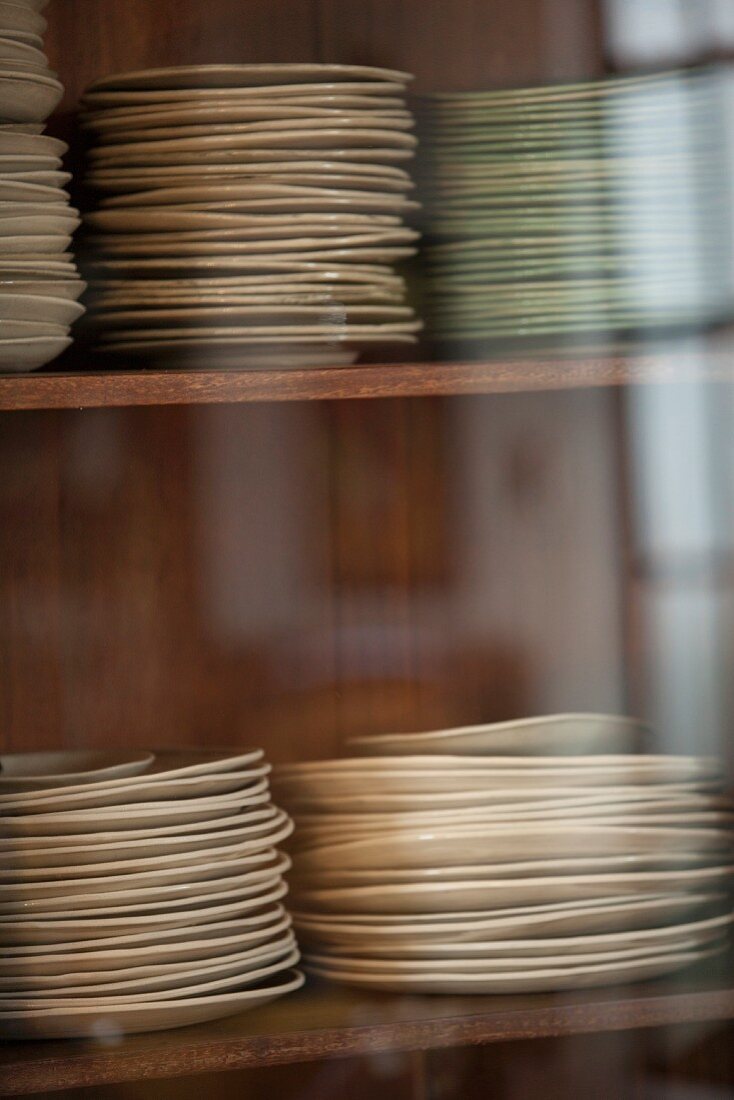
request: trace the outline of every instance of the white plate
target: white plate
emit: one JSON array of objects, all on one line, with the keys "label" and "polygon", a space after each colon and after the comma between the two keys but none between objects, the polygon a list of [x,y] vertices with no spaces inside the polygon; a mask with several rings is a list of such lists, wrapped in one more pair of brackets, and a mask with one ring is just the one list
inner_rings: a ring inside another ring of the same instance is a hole
[{"label": "white plate", "polygon": [[[398,226],[401,220],[393,215],[354,212],[346,210],[342,212],[268,213],[234,213],[209,210],[183,210],[172,208],[151,207],[116,210],[102,210],[84,216],[86,225],[105,234],[163,234],[171,232],[195,233],[239,230],[251,234],[256,230],[265,230],[282,235],[290,228],[289,236],[304,236],[303,226],[312,229],[316,227],[338,229],[345,226],[350,231],[356,231],[356,227],[363,227],[370,230]],[[0,205],[0,220],[5,216]]]},{"label": "white plate", "polygon": [[3,0],[0,4],[0,27],[4,32],[18,30],[38,36],[42,36],[47,28],[47,21],[40,13],[29,6]]},{"label": "white plate", "polygon": [[266,1004],[280,996],[296,991],[305,983],[303,974],[296,970],[286,972],[267,986],[257,989],[205,997],[195,997],[190,1000],[149,1002],[144,1005],[128,1005],[114,1006],[103,1003],[90,1007],[82,1007],[0,1012],[0,1034],[5,1038],[30,1039],[98,1036],[99,1016],[103,1015],[108,1027],[118,1034],[160,1030],[218,1019],[244,1010]]},{"label": "white plate", "polygon": [[402,975],[395,973],[374,974],[329,966],[307,966],[308,972],[318,977],[359,987],[398,992],[456,994],[482,994],[573,990],[622,983],[642,981],[672,973],[719,953],[718,949],[662,954],[656,958],[576,967],[558,967],[534,970],[523,967],[520,971],[486,975],[478,974],[447,973]]}]

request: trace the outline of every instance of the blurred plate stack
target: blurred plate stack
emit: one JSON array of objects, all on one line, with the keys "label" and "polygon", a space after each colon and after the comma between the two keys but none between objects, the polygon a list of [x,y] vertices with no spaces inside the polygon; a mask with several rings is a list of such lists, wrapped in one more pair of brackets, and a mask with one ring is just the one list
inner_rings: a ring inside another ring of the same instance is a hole
[{"label": "blurred plate stack", "polygon": [[70,753],[0,756],[0,1036],[38,1038],[110,1034],[161,1029],[223,1017],[264,1003],[300,987],[304,977],[293,968],[300,958],[284,901],[290,859],[276,849],[292,830],[290,818],[270,802],[268,771],[261,749],[234,756],[217,753],[110,754]]},{"label": "blurred plate stack", "polygon": [[277,793],[295,817],[294,874],[294,919],[309,970],[323,977],[368,988],[413,992],[453,993],[563,990],[638,980],[668,974],[722,950],[732,916],[727,894],[732,880],[732,804],[720,794],[717,763],[703,758],[635,753],[647,731],[629,719],[598,715],[562,715],[498,725],[428,733],[357,738],[350,744],[365,757],[295,764],[278,769]]},{"label": "blurred plate stack", "polygon": [[432,96],[427,111],[427,202],[432,243],[427,251],[434,335],[453,344],[555,335],[569,337],[707,323],[731,317],[732,287],[731,235],[726,206],[730,180],[722,115],[725,90],[720,75],[710,69],[572,85]]},{"label": "blurred plate stack", "polygon": [[72,235],[79,223],[77,211],[71,208],[65,186],[71,177],[60,169],[67,145],[43,133],[43,124],[59,102],[64,91],[42,50],[46,21],[41,12],[46,0],[0,0],[0,371],[29,371],[48,363],[70,344],[69,327],[84,311],[77,301],[84,288],[69,250]]},{"label": "blurred plate stack", "polygon": [[95,294],[91,312],[100,347],[114,353],[246,367],[344,365],[375,346],[413,344],[419,325],[405,301],[405,286],[393,265],[414,254],[417,235],[404,221],[417,205],[407,197],[413,184],[404,166],[414,155],[413,119],[404,102],[409,74],[368,67],[324,64],[206,65],[121,74],[96,81],[84,96],[84,124],[92,140],[87,184],[101,196],[98,210],[88,217]]}]

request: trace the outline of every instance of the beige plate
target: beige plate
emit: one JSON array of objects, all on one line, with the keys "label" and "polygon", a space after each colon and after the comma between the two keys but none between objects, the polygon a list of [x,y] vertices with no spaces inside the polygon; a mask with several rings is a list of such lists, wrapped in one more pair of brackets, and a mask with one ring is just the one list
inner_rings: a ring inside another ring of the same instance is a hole
[{"label": "beige plate", "polygon": [[36,135],[10,132],[0,132],[0,152],[1,156],[40,155],[55,158],[62,158],[68,151],[68,145],[64,142],[45,134]]},{"label": "beige plate", "polygon": [[[217,777],[220,773],[224,775],[237,774],[237,788],[258,779],[270,771],[270,765],[263,765],[264,753],[262,749],[256,749],[235,755],[225,752],[198,750],[160,750],[154,758],[151,754],[145,754],[146,764],[135,772],[126,773],[120,772],[85,780],[83,773],[76,774],[61,784],[54,784],[58,789],[53,792],[55,797],[77,794],[102,794],[106,791],[126,790],[131,784],[130,775],[135,775],[134,788],[142,787],[144,792],[151,785],[157,785],[162,782]],[[29,792],[24,801],[47,798],[49,793],[13,785],[12,790],[25,790]],[[0,791],[8,789],[3,782],[4,776],[0,775]],[[22,754],[28,757],[26,767],[35,754]],[[75,754],[55,754],[69,757]],[[150,801],[148,797],[139,800]],[[5,758],[0,755],[0,763]],[[138,774],[144,770],[145,775]]]},{"label": "beige plate", "polygon": [[357,350],[335,348],[299,341],[299,346],[289,350],[279,344],[275,349],[258,345],[244,346],[241,340],[223,339],[204,343],[187,341],[125,342],[105,344],[101,350],[108,354],[146,357],[173,367],[185,366],[187,370],[206,369],[279,370],[347,367],[355,361],[358,354]]},{"label": "beige plate", "polygon": [[[202,985],[209,992],[234,986],[252,984],[297,962],[299,958],[293,933],[287,932],[271,942],[213,960],[172,964],[165,966],[143,968],[153,973],[141,974],[133,970],[108,974],[105,981],[76,983],[70,980],[65,988],[59,984],[48,986],[28,984],[26,979],[0,979],[0,998],[4,1004],[11,1000],[15,1003],[29,1002],[25,1007],[38,1003],[69,999],[69,1005],[87,1002],[92,998],[116,998],[154,1000],[169,994],[175,997],[180,989],[184,992],[192,992],[186,988]],[[216,984],[209,989],[210,983]]]},{"label": "beige plate", "polygon": [[33,996],[3,997],[0,1001],[0,1013],[16,1006],[19,1010],[38,1008],[55,1008],[65,1006],[87,1006],[97,1004],[114,1005],[158,1001],[163,997],[170,996],[184,998],[211,995],[228,990],[248,988],[296,964],[300,958],[298,950],[292,947],[290,951],[281,952],[278,960],[262,966],[249,967],[231,976],[178,985],[169,991],[165,989],[139,993],[129,989],[117,994],[81,988],[81,994],[68,998],[64,996]]},{"label": "beige plate", "polygon": [[[145,166],[240,161],[250,151],[274,150],[276,158],[280,149],[326,149],[338,156],[347,155],[343,151],[355,148],[362,157],[362,149],[375,150],[375,155],[366,159],[379,161],[378,151],[393,147],[413,151],[418,144],[415,136],[400,129],[383,127],[371,129],[365,126],[319,127],[311,123],[298,126],[294,121],[291,128],[163,140],[155,140],[98,147],[90,158],[93,172],[120,167]],[[307,159],[308,154],[302,154],[302,159]]]},{"label": "beige plate", "polygon": [[209,868],[214,868],[223,862],[238,860],[243,867],[249,866],[252,860],[265,860],[271,858],[273,849],[259,846],[253,850],[252,844],[234,841],[221,844],[218,838],[214,837],[211,847],[203,846],[194,851],[186,849],[169,854],[150,855],[137,857],[133,851],[131,859],[112,859],[108,861],[102,855],[102,862],[60,864],[49,866],[38,860],[31,864],[5,867],[2,882],[23,886],[51,887],[68,879],[81,880],[80,885],[103,876],[146,876],[160,872],[163,879],[189,868],[191,872],[191,881],[202,881],[210,877]]},{"label": "beige plate", "polygon": [[721,911],[729,905],[725,893],[687,893],[642,895],[638,893],[578,901],[535,904],[506,908],[499,912],[492,910],[466,911],[358,914],[294,911],[292,915],[297,928],[312,938],[339,936],[346,944],[364,936],[384,938],[385,943],[417,943],[432,940],[458,942],[479,942],[545,936],[605,934],[674,925],[685,919],[712,915],[713,908]]},{"label": "beige plate", "polygon": [[359,839],[328,844],[300,852],[298,867],[300,873],[343,870],[398,869],[451,865],[492,863],[518,860],[630,855],[651,855],[661,852],[723,852],[731,846],[731,831],[726,829],[667,828],[652,824],[637,826],[598,824],[584,820],[568,823],[516,823],[488,825],[482,823],[451,826],[394,829],[387,833],[364,835]]},{"label": "beige plate", "polygon": [[[167,950],[178,944],[189,942],[192,937],[190,932],[184,927],[149,929],[110,936],[71,940],[61,945],[25,945],[6,949],[0,959],[0,972],[6,973],[5,966],[14,967],[16,973],[19,966],[39,966],[52,953],[55,959],[62,955],[75,967],[86,969],[87,952],[120,952],[163,947]],[[233,937],[239,929],[242,933],[269,928],[286,914],[282,904],[273,902],[264,905],[242,917],[232,917],[197,923],[194,935],[197,942],[212,940],[216,942],[225,937]]]},{"label": "beige plate", "polygon": [[57,338],[36,337],[13,340],[0,340],[0,372],[11,373],[21,373],[34,370],[50,362],[71,345],[72,341],[71,337]]},{"label": "beige plate", "polygon": [[55,788],[79,782],[94,783],[111,779],[136,776],[148,769],[154,760],[153,753],[113,751],[67,751],[69,752],[0,754],[0,791],[31,790],[44,787]]},{"label": "beige plate", "polygon": [[[350,212],[319,212],[267,214],[263,213],[247,214],[154,207],[99,211],[85,216],[86,225],[108,234],[151,233],[159,235],[170,232],[241,231],[251,233],[259,228],[283,235],[289,227],[291,237],[295,231],[302,236],[302,226],[328,228],[356,231],[360,228],[380,230],[399,225],[400,219],[392,215]],[[0,226],[2,226],[3,210],[0,204]]]},{"label": "beige plate", "polygon": [[61,84],[51,79],[47,81],[35,75],[19,74],[15,77],[0,75],[0,114],[6,121],[28,122],[33,123],[45,121],[61,100],[63,93],[63,88]]},{"label": "beige plate", "polygon": [[115,806],[128,806],[181,799],[212,797],[246,789],[249,798],[268,791],[268,777],[256,778],[251,771],[236,771],[215,775],[170,780],[161,774],[160,780],[137,784],[131,780],[118,786],[105,783],[23,794],[0,795],[0,815],[9,807],[27,813],[42,813],[65,812]]},{"label": "beige plate", "polygon": [[612,984],[646,980],[674,972],[717,953],[719,949],[712,951],[693,951],[663,954],[653,959],[638,960],[576,967],[562,967],[533,970],[524,967],[518,971],[489,975],[477,974],[447,973],[403,975],[386,969],[382,975],[330,966],[309,966],[308,971],[319,977],[360,987],[398,992],[453,994],[479,994],[554,991],[588,988]]},{"label": "beige plate", "polygon": [[65,836],[70,838],[78,834],[100,833],[124,831],[127,836],[132,831],[150,828],[162,828],[169,825],[204,824],[222,815],[238,813],[251,824],[273,814],[272,808],[267,807],[269,792],[265,790],[255,794],[244,790],[212,798],[175,799],[170,802],[139,803],[132,806],[86,809],[70,812],[43,812],[25,813],[26,807],[3,807],[4,818],[0,824],[0,847],[5,839],[13,841],[20,838]]},{"label": "beige plate", "polygon": [[127,883],[118,878],[116,888],[106,893],[77,893],[33,900],[6,901],[4,893],[0,908],[0,917],[31,920],[64,918],[81,911],[99,910],[101,917],[114,912],[115,916],[142,914],[149,912],[161,912],[179,908],[199,908],[204,905],[223,903],[241,897],[247,897],[275,884],[277,878],[289,870],[291,865],[290,857],[282,855],[272,864],[216,879],[165,885],[154,884],[138,888],[128,888]]},{"label": "beige plate", "polygon": [[245,896],[244,891],[231,901],[220,904],[206,904],[196,908],[186,907],[142,915],[104,917],[104,910],[78,910],[70,920],[54,919],[26,919],[0,918],[0,944],[3,950],[11,946],[33,946],[46,948],[80,939],[95,939],[144,931],[158,931],[176,928],[194,928],[196,924],[236,918],[281,900],[287,892],[287,886],[278,878],[268,885],[259,883],[259,892]]},{"label": "beige plate", "polygon": [[56,1009],[14,1010],[0,1012],[0,1034],[5,1038],[61,1038],[77,1036],[93,1037],[98,1034],[98,1024],[101,1012],[110,1028],[117,1034],[160,1030],[213,1020],[241,1012],[246,1009],[263,1005],[285,994],[293,992],[304,984],[304,976],[297,970],[284,972],[267,985],[259,988],[225,994],[170,1001],[149,1002],[144,1005],[110,1005],[103,1002],[90,1007],[65,1007]]},{"label": "beige plate", "polygon": [[[246,792],[212,799],[218,809],[191,812],[192,821],[178,821],[175,815],[190,816],[186,808],[189,800],[174,800],[169,807],[164,803],[161,808],[152,811],[145,802],[131,807],[129,821],[125,807],[113,807],[108,810],[81,810],[75,813],[33,814],[18,818],[3,817],[0,853],[16,854],[22,849],[34,850],[43,845],[48,850],[85,844],[90,848],[100,845],[159,839],[163,845],[167,840],[186,834],[232,827],[239,832],[249,830],[251,835],[258,835],[266,823],[284,814],[268,802],[256,803],[254,807],[241,807],[241,800]],[[211,800],[197,800],[201,806]],[[255,800],[264,798],[260,793]]]},{"label": "beige plate", "polygon": [[17,871],[1,878],[0,893],[3,902],[26,901],[31,905],[40,900],[81,893],[98,895],[111,892],[120,885],[122,878],[126,888],[132,890],[148,888],[153,885],[167,886],[188,885],[256,871],[275,863],[280,856],[275,849],[267,849],[247,855],[230,855],[224,858],[218,857],[216,851],[209,855],[204,851],[191,858],[187,865],[169,867],[154,860],[139,861],[142,866],[129,872],[126,861],[89,865],[83,868],[84,874],[66,877],[56,868]]},{"label": "beige plate", "polygon": [[372,755],[405,755],[427,753],[486,755],[502,754],[515,755],[532,755],[547,753],[574,755],[591,752],[610,753],[628,753],[648,731],[647,727],[630,718],[609,715],[587,714],[559,714],[499,723],[404,735],[380,735],[347,739],[347,744],[360,753]]},{"label": "beige plate", "polygon": [[69,203],[69,195],[57,186],[47,186],[19,181],[11,182],[0,178],[0,203],[15,202],[47,204],[52,203],[58,206]]},{"label": "beige plate", "polygon": [[629,872],[501,880],[475,878],[464,882],[424,883],[405,885],[385,884],[375,887],[350,887],[303,891],[298,894],[298,907],[323,912],[361,914],[395,913],[400,914],[486,910],[603,898],[633,892],[648,894],[718,889],[729,889],[733,867],[723,866],[689,871]]},{"label": "beige plate", "polygon": [[280,63],[276,64],[213,64],[158,68],[110,75],[94,81],[89,88],[90,92],[108,89],[140,89],[145,90],[232,87],[236,88],[286,84],[317,84],[326,81],[339,82],[356,80],[406,83],[412,80],[412,74],[396,70],[368,66],[325,63]]},{"label": "beige plate", "polygon": [[283,813],[262,826],[237,828],[233,817],[210,823],[214,831],[190,833],[191,826],[179,827],[178,831],[149,830],[150,837],[122,841],[113,834],[93,834],[112,839],[89,844],[63,844],[63,838],[51,838],[55,842],[52,846],[48,840],[14,841],[8,849],[7,842],[3,843],[2,858],[6,874],[11,874],[15,868],[51,867],[64,868],[66,877],[75,866],[119,860],[124,861],[199,852],[209,848],[219,857],[224,858],[233,847],[242,852],[255,852],[275,846],[292,833],[292,823]]},{"label": "beige plate", "polygon": [[66,326],[70,325],[84,313],[84,307],[73,301],[58,297],[51,297],[36,295],[24,295],[17,293],[6,294],[0,281],[0,320],[42,320]]},{"label": "beige plate", "polygon": [[[107,257],[141,255],[145,257],[188,254],[199,255],[279,253],[343,249],[375,248],[407,245],[417,241],[419,235],[413,230],[392,226],[370,228],[360,225],[351,229],[340,225],[313,225],[307,226],[266,228],[185,232],[171,232],[163,234],[107,234],[89,236],[89,243]],[[300,231],[305,235],[296,236]]]},{"label": "beige plate", "polygon": [[460,955],[446,960],[429,957],[424,959],[374,958],[360,954],[335,953],[319,948],[308,952],[308,966],[351,970],[369,974],[404,976],[439,975],[449,973],[491,978],[509,972],[518,973],[527,968],[533,971],[564,967],[572,968],[654,959],[662,955],[696,950],[706,946],[719,949],[723,946],[723,934],[721,930],[716,934],[703,939],[694,936],[680,937],[670,945],[654,946],[623,947],[568,954],[563,950],[562,941],[555,941],[559,946],[548,954],[528,958],[522,954],[499,957],[467,957]]},{"label": "beige plate", "polygon": [[126,112],[97,112],[83,118],[84,128],[97,134],[97,140],[109,149],[120,143],[206,136],[210,134],[244,131],[246,127],[262,127],[267,125],[283,128],[302,121],[317,122],[321,125],[355,124],[358,120],[369,127],[410,128],[413,124],[413,114],[401,108],[400,100],[394,101],[395,107],[382,107],[382,100],[375,100],[369,110],[323,106],[299,106],[273,100],[271,105],[253,104],[213,105],[171,110],[143,109]]},{"label": "beige plate", "polygon": [[46,19],[36,10],[22,3],[4,2],[0,2],[0,26],[5,31],[18,30],[42,37],[47,27]]},{"label": "beige plate", "polygon": [[41,254],[47,254],[54,256],[67,251],[71,241],[71,232],[62,235],[58,233],[45,235],[41,234],[33,234],[18,236],[0,235],[0,249],[5,260],[15,256],[25,257],[28,253]]},{"label": "beige plate", "polygon": [[206,210],[235,211],[237,204],[248,203],[305,202],[314,204],[304,207],[305,211],[318,210],[318,202],[352,203],[357,210],[360,204],[381,202],[402,203],[406,201],[403,192],[410,190],[413,185],[408,174],[393,177],[334,171],[327,176],[319,175],[317,184],[313,176],[305,173],[297,177],[292,173],[278,172],[271,178],[264,178],[262,173],[252,173],[250,178],[243,181],[177,184],[102,199],[101,209],[141,208],[166,206],[179,210]]},{"label": "beige plate", "polygon": [[233,270],[252,273],[259,271],[270,273],[281,271],[292,273],[353,263],[364,271],[370,265],[387,266],[413,255],[416,250],[410,247],[393,247],[371,248],[366,246],[359,248],[327,249],[296,252],[253,253],[249,255],[212,254],[150,258],[102,259],[95,261],[89,265],[94,271],[124,272],[141,275],[166,273],[172,275],[183,272],[192,274]]},{"label": "beige plate", "polygon": [[328,953],[334,962],[347,955],[358,956],[364,959],[445,960],[445,965],[451,965],[452,960],[461,959],[463,965],[470,960],[504,959],[515,956],[524,960],[546,957],[580,957],[596,952],[637,951],[678,951],[683,941],[691,941],[693,946],[699,946],[721,937],[732,923],[732,914],[728,912],[723,915],[676,925],[632,930],[616,933],[568,936],[545,939],[519,939],[460,942],[426,940],[422,942],[391,944],[384,937],[366,936],[361,939],[352,939],[351,946],[340,945],[338,937],[333,945],[327,932],[322,944],[329,944]]},{"label": "beige plate", "polygon": [[420,329],[420,322],[400,322],[395,323],[364,325],[343,324],[339,326],[323,324],[236,326],[221,327],[193,328],[183,331],[179,329],[123,329],[101,333],[100,341],[117,343],[122,340],[133,344],[137,341],[145,342],[184,340],[191,343],[199,343],[205,346],[211,340],[223,339],[238,340],[245,344],[292,344],[311,339],[327,343],[334,341],[389,340],[394,336],[410,336]]},{"label": "beige plate", "polygon": [[253,326],[253,335],[264,325],[272,333],[274,325],[302,324],[311,321],[316,325],[324,325],[327,331],[336,326],[371,323],[380,324],[414,320],[414,313],[409,307],[385,305],[346,305],[336,302],[294,306],[272,305],[233,305],[216,304],[207,306],[194,297],[181,302],[177,308],[142,308],[106,313],[100,322],[107,326],[146,330],[159,325],[176,325],[186,328],[209,324],[223,326],[246,322]]},{"label": "beige plate", "polygon": [[195,105],[200,102],[236,102],[269,101],[283,98],[295,103],[320,101],[327,97],[356,97],[382,100],[383,97],[403,99],[406,93],[405,82],[356,81],[269,85],[265,87],[248,86],[220,87],[204,87],[167,90],[88,90],[82,98],[82,105],[89,110],[111,108],[170,105]]},{"label": "beige plate", "polygon": [[[65,234],[67,241],[81,222],[75,211],[67,207],[61,207],[59,214],[27,215],[29,214],[5,216],[0,212],[0,238],[19,238],[27,240],[27,234],[34,238],[31,243],[35,250],[35,237],[39,236],[47,238]],[[4,242],[0,247],[4,248]]]},{"label": "beige plate", "polygon": [[[300,150],[294,150],[294,157],[282,156],[279,149],[276,159],[267,155],[261,162],[254,158],[246,164],[203,164],[200,172],[194,164],[170,167],[136,168],[125,171],[121,169],[99,169],[94,173],[98,176],[140,180],[147,180],[150,187],[226,184],[227,180],[216,178],[227,174],[248,177],[266,176],[271,183],[274,176],[287,175],[297,184],[302,183],[304,174],[327,178],[334,174],[375,177],[380,180],[388,177],[403,181],[410,178],[406,170],[387,163],[373,162],[369,157],[364,160],[342,160],[331,152],[328,159],[317,158]],[[207,175],[216,177],[207,181]]]},{"label": "beige plate", "polygon": [[58,171],[21,171],[17,172],[5,172],[2,182],[13,183],[25,183],[54,188],[64,188],[72,178],[69,173]]},{"label": "beige plate", "polygon": [[123,309],[136,309],[154,307],[162,309],[182,308],[187,306],[206,307],[279,306],[283,308],[294,306],[374,305],[383,304],[397,306],[404,302],[404,291],[375,287],[338,287],[330,289],[322,284],[284,284],[283,288],[254,292],[244,288],[240,291],[224,288],[207,290],[201,289],[174,291],[151,291],[147,297],[142,290],[96,292],[93,307],[95,316],[102,312],[109,313]]},{"label": "beige plate", "polygon": [[183,909],[195,909],[214,904],[221,904],[258,894],[275,886],[282,876],[291,866],[290,857],[279,853],[275,862],[224,877],[177,884],[147,886],[128,890],[126,882],[118,880],[116,889],[106,893],[74,893],[51,898],[35,899],[32,903],[24,901],[2,901],[0,917],[9,921],[66,919],[83,912],[99,911],[101,917],[123,917],[167,912]]},{"label": "beige plate", "polygon": [[0,30],[0,62],[2,68],[6,68],[5,62],[9,60],[22,60],[31,62],[41,65],[48,65],[48,58],[41,50],[32,45],[4,36]]},{"label": "beige plate", "polygon": [[[259,945],[265,945],[287,932],[291,926],[291,918],[281,905],[274,905],[265,915],[212,924],[197,925],[193,935],[185,931],[162,933],[157,937],[161,942],[137,947],[127,945],[129,941],[146,939],[142,936],[115,937],[85,943],[88,949],[73,951],[52,949],[52,953],[17,955],[4,958],[0,964],[0,984],[21,981],[29,988],[63,988],[67,983],[96,985],[99,981],[113,980],[114,974],[134,968],[149,972],[163,966],[201,960],[217,959],[229,953],[243,952]],[[121,947],[98,948],[98,943],[122,943]],[[205,936],[204,931],[213,932]]]},{"label": "beige plate", "polygon": [[152,290],[200,289],[204,290],[242,288],[265,292],[275,292],[283,285],[319,283],[326,288],[357,287],[404,289],[404,281],[388,267],[359,267],[355,265],[331,265],[313,264],[304,266],[303,271],[289,271],[289,265],[281,265],[282,270],[272,274],[186,277],[175,277],[167,279],[100,279],[95,282],[95,288],[101,290],[121,290],[148,287]]},{"label": "beige plate", "polygon": [[30,296],[50,299],[55,301],[62,300],[69,302],[75,302],[85,291],[87,284],[78,278],[73,278],[58,280],[52,277],[42,280],[26,279],[8,280],[7,276],[1,276],[0,281],[0,299],[12,296]]}]

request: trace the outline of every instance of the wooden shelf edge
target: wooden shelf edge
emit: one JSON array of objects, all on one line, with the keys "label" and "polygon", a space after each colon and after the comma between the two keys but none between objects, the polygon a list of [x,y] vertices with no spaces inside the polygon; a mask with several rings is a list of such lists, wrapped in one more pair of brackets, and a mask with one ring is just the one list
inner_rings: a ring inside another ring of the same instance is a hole
[{"label": "wooden shelf edge", "polygon": [[598,352],[570,357],[525,357],[482,362],[368,364],[345,368],[269,371],[129,371],[74,373],[44,373],[0,376],[0,410],[59,409],[132,406],[428,396],[533,391],[685,381],[734,379],[734,365],[729,355],[636,353],[605,355]]},{"label": "wooden shelf edge", "polygon": [[[378,1051],[408,1051],[474,1045],[513,1040],[647,1028],[734,1018],[734,988],[636,996],[628,990],[616,1000],[607,995],[577,1003],[544,1003],[503,1010],[495,1005],[494,1011],[466,1015],[454,1014],[414,1020],[393,1019],[370,1025],[356,1025],[221,1036],[203,1034],[198,1027],[129,1038],[119,1047],[78,1050],[77,1041],[70,1041],[68,1056],[58,1052],[61,1044],[14,1044],[23,1051],[17,1058],[6,1056],[0,1069],[0,1096],[14,1096],[79,1087],[178,1077],[213,1072],[353,1056]],[[247,1029],[248,1014],[239,1017]],[[283,1002],[286,1020],[289,1014],[287,1002]]]}]

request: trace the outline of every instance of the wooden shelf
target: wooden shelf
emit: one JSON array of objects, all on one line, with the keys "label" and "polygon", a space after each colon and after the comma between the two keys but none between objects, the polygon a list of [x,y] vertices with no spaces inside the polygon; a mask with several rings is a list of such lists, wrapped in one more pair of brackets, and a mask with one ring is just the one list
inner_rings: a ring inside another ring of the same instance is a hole
[{"label": "wooden shelf", "polygon": [[606,353],[597,350],[561,357],[538,355],[478,362],[439,362],[372,364],[343,368],[270,371],[165,371],[161,370],[70,373],[41,372],[33,374],[0,376],[0,410],[226,403],[300,400],[375,398],[557,390],[575,388],[703,380],[734,381],[734,357],[727,347],[698,351],[633,351]]},{"label": "wooden shelf", "polygon": [[721,973],[731,974],[731,966],[718,960],[716,967],[686,972],[673,980],[573,994],[514,997],[398,997],[309,984],[302,992],[259,1010],[206,1025],[128,1037],[118,1043],[75,1040],[0,1044],[0,1096],[6,1096],[270,1065],[326,1059],[386,1050],[399,1051],[463,1046],[510,1040],[643,1028],[734,1018],[734,983],[721,984]]}]

